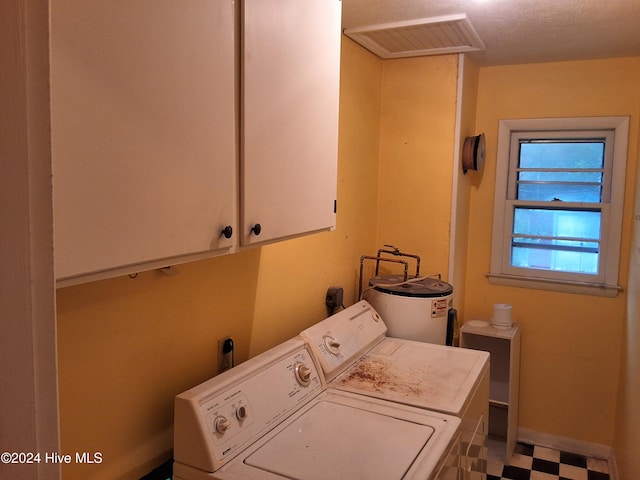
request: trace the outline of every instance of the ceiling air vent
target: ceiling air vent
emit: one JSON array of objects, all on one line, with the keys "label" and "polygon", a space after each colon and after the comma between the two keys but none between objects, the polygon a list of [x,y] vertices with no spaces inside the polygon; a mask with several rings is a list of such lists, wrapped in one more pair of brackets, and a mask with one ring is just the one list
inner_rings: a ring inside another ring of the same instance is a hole
[{"label": "ceiling air vent", "polygon": [[481,50],[485,48],[483,43],[467,18],[465,14],[459,14],[439,17],[427,18],[346,29],[344,33],[355,41],[382,58],[395,58],[463,52]]}]

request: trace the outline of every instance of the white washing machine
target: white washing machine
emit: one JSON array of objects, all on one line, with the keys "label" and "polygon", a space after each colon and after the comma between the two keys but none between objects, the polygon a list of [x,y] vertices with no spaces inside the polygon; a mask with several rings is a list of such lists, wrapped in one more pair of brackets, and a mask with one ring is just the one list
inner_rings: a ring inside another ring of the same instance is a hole
[{"label": "white washing machine", "polygon": [[459,418],[348,392],[327,389],[322,375],[305,343],[300,339],[293,339],[177,396],[175,402],[174,445],[174,480],[234,479],[277,480],[289,479],[306,480],[349,480],[440,479],[453,480],[459,478]]},{"label": "white washing machine", "polygon": [[309,345],[325,376],[329,389],[355,393],[456,416],[462,420],[463,463],[467,474],[466,478],[486,478],[486,438],[488,431],[489,382],[489,353],[480,351],[386,337],[387,329],[383,320],[368,302],[362,301],[303,331],[300,335]]}]

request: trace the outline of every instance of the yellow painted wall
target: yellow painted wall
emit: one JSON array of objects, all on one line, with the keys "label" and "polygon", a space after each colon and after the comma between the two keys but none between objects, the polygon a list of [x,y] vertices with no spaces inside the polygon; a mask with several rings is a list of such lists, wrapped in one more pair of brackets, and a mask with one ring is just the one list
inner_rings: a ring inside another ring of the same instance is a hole
[{"label": "yellow painted wall", "polygon": [[447,55],[384,61],[381,113],[380,121],[381,127],[378,204],[377,245],[391,244],[404,251],[420,255],[422,262],[421,273],[441,273],[446,280],[448,272],[454,139],[458,55]]},{"label": "yellow painted wall", "polygon": [[63,479],[114,479],[137,478],[171,456],[173,412],[172,403],[175,395],[213,376],[217,371],[217,340],[229,334],[235,339],[237,362],[246,359],[248,355],[261,250],[255,249],[243,253],[179,266],[180,276],[168,277],[156,271],[142,273],[135,279],[124,277],[60,289],[57,295],[61,443],[62,453],[101,452],[104,460],[100,465],[82,465],[74,463],[63,466]]},{"label": "yellow painted wall", "polygon": [[623,239],[619,284],[626,287],[637,151],[640,104],[640,58],[631,58],[529,65],[480,68],[476,130],[486,132],[487,159],[481,184],[470,193],[469,238],[465,309],[467,315],[490,317],[493,303],[512,303],[514,320],[523,324],[520,388],[520,428],[612,446],[619,381],[620,356],[625,318],[626,291],[614,299],[489,285],[484,273],[489,271],[497,136],[499,119],[578,116],[631,115]]},{"label": "yellow painted wall", "polygon": [[336,230],[234,254],[179,266],[180,276],[168,277],[155,271],[140,274],[135,280],[125,277],[60,289],[57,295],[61,438],[62,453],[101,452],[104,460],[98,465],[64,465],[64,480],[87,479],[126,479],[137,478],[171,456],[173,396],[216,373],[217,340],[229,334],[235,339],[237,363],[289,338],[307,326],[327,316],[324,299],[327,286],[338,285],[345,287],[345,304],[352,304],[360,255],[375,248],[377,169],[381,61],[345,38],[343,44],[342,92],[340,122],[338,195],[338,224]]}]

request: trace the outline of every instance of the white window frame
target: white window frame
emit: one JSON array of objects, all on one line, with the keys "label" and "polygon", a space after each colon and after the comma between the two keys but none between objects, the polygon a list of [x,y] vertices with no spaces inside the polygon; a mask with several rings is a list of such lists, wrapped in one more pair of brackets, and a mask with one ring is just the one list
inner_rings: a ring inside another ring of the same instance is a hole
[{"label": "white window frame", "polygon": [[[628,141],[629,116],[605,117],[553,118],[501,120],[499,124],[491,261],[490,271],[487,275],[490,283],[494,284],[613,297],[621,291],[618,281]],[[597,276],[566,272],[550,272],[542,270],[514,267],[510,264],[511,246],[511,234],[513,226],[513,212],[517,202],[512,201],[516,176],[512,165],[517,165],[519,148],[517,132],[542,132],[553,137],[567,138],[567,131],[584,131],[593,136],[603,137],[605,133],[609,134],[606,148],[612,156],[605,158],[605,175],[609,174],[611,181],[605,183],[602,204],[600,272]]]}]

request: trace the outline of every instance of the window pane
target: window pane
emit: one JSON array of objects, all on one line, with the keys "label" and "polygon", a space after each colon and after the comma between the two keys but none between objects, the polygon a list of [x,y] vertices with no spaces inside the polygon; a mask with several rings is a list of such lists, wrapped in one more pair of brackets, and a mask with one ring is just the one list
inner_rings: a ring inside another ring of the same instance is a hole
[{"label": "window pane", "polygon": [[589,210],[564,210],[521,207],[515,207],[514,218],[513,235],[521,235],[554,238],[560,237],[585,240],[600,240],[600,234],[601,212]]},{"label": "window pane", "polygon": [[531,142],[522,142],[520,146],[520,157],[519,168],[526,168],[535,169],[544,168],[578,168],[587,169],[602,168],[604,164],[604,141],[584,142],[561,142],[533,141]]},{"label": "window pane", "polygon": [[595,183],[600,184],[602,181],[602,171],[551,171],[529,170],[519,171],[518,178],[519,181],[531,181],[554,182],[577,183]]},{"label": "window pane", "polygon": [[516,197],[521,200],[580,202],[599,203],[602,199],[602,183],[604,179],[604,145],[603,141],[593,142],[575,142],[568,140],[561,141],[528,141],[520,143],[520,155],[517,172]]},{"label": "window pane", "polygon": [[516,207],[514,211],[514,222],[511,246],[511,265],[515,267],[592,274],[597,274],[599,261],[601,212],[597,211],[544,209],[538,208]]},{"label": "window pane", "polygon": [[560,200],[566,202],[580,202],[599,203],[601,200],[601,186],[585,185],[549,184],[528,183],[522,184],[518,185],[517,199],[522,200],[549,201]]},{"label": "window pane", "polygon": [[577,252],[548,249],[543,250],[535,248],[530,248],[513,246],[511,253],[511,265],[515,267],[544,270],[548,270],[596,275],[598,273],[599,253]]}]

